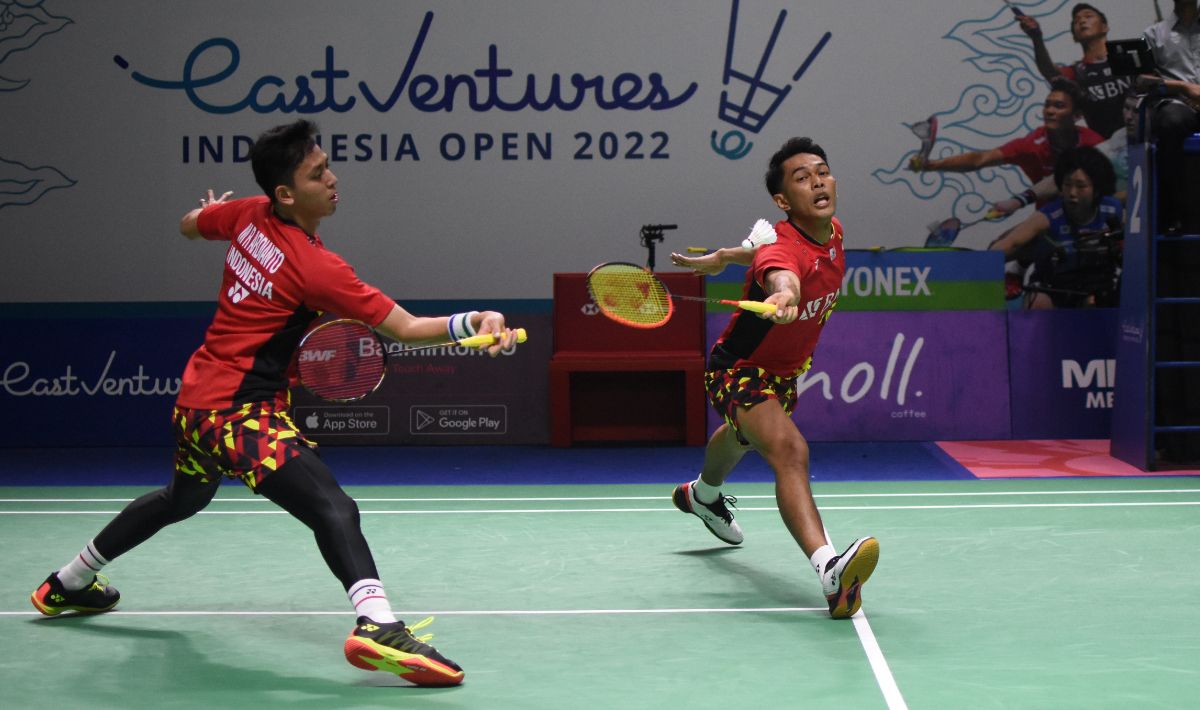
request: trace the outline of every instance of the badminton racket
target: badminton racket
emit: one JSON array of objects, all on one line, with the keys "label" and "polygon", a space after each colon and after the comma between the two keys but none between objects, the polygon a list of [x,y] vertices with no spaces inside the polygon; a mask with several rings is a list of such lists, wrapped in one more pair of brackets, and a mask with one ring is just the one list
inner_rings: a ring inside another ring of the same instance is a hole
[{"label": "badminton racket", "polygon": [[635,264],[623,262],[608,262],[597,266],[590,271],[586,280],[588,290],[592,299],[603,314],[616,322],[632,327],[649,329],[664,325],[673,316],[675,299],[729,305],[760,314],[772,314],[777,310],[775,305],[756,301],[717,299],[671,294],[661,280],[646,268]]},{"label": "badminton racket", "polygon": [[1014,4],[1008,0],[1004,0],[1005,4],[1012,12],[1016,17],[1021,17],[1026,14],[1018,7]]},{"label": "badminton racket", "polygon": [[913,166],[922,167],[928,164],[930,154],[935,143],[938,129],[938,121],[936,115],[932,115],[925,120],[912,124],[905,124],[920,141],[920,147],[917,154],[910,162]]},{"label": "badminton racket", "polygon": [[[297,347],[297,367],[301,383],[315,396],[331,402],[348,402],[360,400],[378,389],[386,373],[387,352],[377,333],[363,322],[350,319],[335,319],[322,324],[306,334]],[[488,333],[438,344],[406,348],[404,352],[455,346],[479,348],[492,345],[499,340],[495,334]],[[527,338],[525,330],[519,327],[516,331],[517,342],[524,343]]]},{"label": "badminton racket", "polygon": [[927,227],[928,233],[924,245],[926,247],[943,247],[952,245],[961,231],[984,221],[998,221],[1004,217],[999,212],[989,209],[982,218],[965,223],[956,217],[951,217],[944,220],[931,223]]}]

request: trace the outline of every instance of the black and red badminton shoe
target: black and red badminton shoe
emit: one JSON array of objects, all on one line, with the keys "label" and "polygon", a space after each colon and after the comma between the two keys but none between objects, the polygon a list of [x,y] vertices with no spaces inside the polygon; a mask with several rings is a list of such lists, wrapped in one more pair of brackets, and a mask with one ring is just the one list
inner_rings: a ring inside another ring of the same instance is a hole
[{"label": "black and red badminton shoe", "polygon": [[68,590],[63,586],[56,573],[52,573],[31,595],[32,604],[44,615],[53,616],[69,611],[87,614],[102,613],[110,610],[116,606],[120,599],[120,592],[108,583],[108,579],[102,575],[97,575],[89,585],[79,590]]},{"label": "black and red badminton shoe", "polygon": [[359,617],[356,625],[344,645],[345,657],[355,667],[370,671],[381,670],[393,673],[418,686],[447,686],[460,684],[464,678],[464,672],[459,665],[440,654],[437,649],[427,643],[434,635],[414,636],[412,632],[419,630],[433,621],[432,616],[409,628],[401,621],[387,623],[375,622],[367,617]]}]

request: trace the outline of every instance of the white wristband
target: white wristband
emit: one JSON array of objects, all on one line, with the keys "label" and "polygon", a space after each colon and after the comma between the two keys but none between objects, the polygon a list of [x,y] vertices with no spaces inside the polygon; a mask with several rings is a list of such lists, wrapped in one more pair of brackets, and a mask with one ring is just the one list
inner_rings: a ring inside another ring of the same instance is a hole
[{"label": "white wristband", "polygon": [[471,322],[472,318],[480,313],[477,311],[472,311],[468,312],[458,313],[449,316],[447,326],[450,339],[455,341],[476,335],[476,331]]}]

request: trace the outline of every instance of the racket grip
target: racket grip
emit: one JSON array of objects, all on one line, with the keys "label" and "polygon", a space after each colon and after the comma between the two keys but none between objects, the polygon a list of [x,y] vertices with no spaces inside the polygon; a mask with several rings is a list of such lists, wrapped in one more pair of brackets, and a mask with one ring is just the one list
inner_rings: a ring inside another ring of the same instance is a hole
[{"label": "racket grip", "polygon": [[703,254],[708,252],[708,249],[703,247],[687,247],[687,253],[699,253]]},{"label": "racket grip", "polygon": [[775,313],[777,309],[776,305],[757,301],[742,300],[736,302],[738,308],[760,314],[771,314]]},{"label": "racket grip", "polygon": [[[456,341],[456,345],[479,348],[493,345],[497,340],[494,334],[489,333],[472,336]],[[524,328],[513,329],[518,343],[524,343],[527,339],[527,334]]]}]

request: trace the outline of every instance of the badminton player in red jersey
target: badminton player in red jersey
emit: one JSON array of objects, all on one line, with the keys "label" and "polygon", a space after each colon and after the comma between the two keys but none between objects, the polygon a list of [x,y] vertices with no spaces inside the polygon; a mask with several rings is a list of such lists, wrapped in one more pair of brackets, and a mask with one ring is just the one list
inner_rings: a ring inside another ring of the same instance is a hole
[{"label": "badminton player in red jersey", "polygon": [[230,201],[228,192],[216,198],[211,189],[198,207],[182,216],[180,230],[185,237],[229,242],[216,314],[202,344],[186,365],[174,413],[177,446],[174,475],[167,486],[132,501],[70,562],[52,575],[32,594],[32,602],[43,614],[56,615],[67,610],[90,614],[114,608],[120,595],[98,571],[171,523],[193,516],[211,501],[223,476],[238,478],[308,526],[327,565],[342,584],[359,618],[343,648],[348,661],[359,668],[391,671],[418,685],[453,685],[462,682],[463,670],[411,632],[427,622],[409,627],[394,617],[370,550],[360,528],[359,510],[287,414],[294,375],[293,352],[312,321],[325,311],[366,322],[397,341],[412,343],[439,342],[487,332],[501,336],[489,349],[491,356],[515,345],[515,337],[498,311],[472,312],[443,317],[415,317],[377,289],[362,282],[346,262],[325,247],[316,229],[338,207],[337,179],[330,169],[328,157],[316,142],[316,125],[302,120],[268,130],[253,145],[250,156],[255,179],[266,195]]},{"label": "badminton player in red jersey", "polygon": [[839,556],[829,543],[809,486],[809,448],[790,416],[797,402],[796,377],[808,369],[821,331],[836,303],[845,269],[842,225],[835,215],[838,191],[823,149],[809,138],[793,138],[771,157],[765,180],[769,195],[787,217],[775,225],[777,240],[751,251],[740,247],[726,248],[697,258],[673,254],[672,263],[706,274],[717,274],[729,263],[749,265],[741,298],[776,304],[777,312],[768,317],[737,311],[711,351],[705,377],[709,401],[725,420],[709,440],[699,479],[676,487],[672,500],[681,511],[698,516],[715,536],[728,544],[740,544],[744,536],[728,506],[737,500],[721,492],[727,476],[751,448],[763,456],[775,473],[777,502],[783,521],[819,575],[832,617],[849,618],[861,606],[861,587],[873,572],[880,549],[874,537],[858,538]]}]

